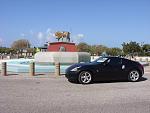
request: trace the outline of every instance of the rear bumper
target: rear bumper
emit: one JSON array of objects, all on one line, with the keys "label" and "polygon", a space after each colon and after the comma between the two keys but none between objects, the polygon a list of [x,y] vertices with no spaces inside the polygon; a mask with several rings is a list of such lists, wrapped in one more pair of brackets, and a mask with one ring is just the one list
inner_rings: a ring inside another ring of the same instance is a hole
[{"label": "rear bumper", "polygon": [[141,76],[145,75],[144,74],[144,66],[142,66],[141,71]]},{"label": "rear bumper", "polygon": [[142,77],[144,74],[144,67],[142,71]]}]

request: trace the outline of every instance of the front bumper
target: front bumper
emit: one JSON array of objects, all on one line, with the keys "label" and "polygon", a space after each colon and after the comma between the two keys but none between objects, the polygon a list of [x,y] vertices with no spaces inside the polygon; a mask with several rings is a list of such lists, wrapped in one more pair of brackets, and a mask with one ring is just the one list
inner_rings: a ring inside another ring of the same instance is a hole
[{"label": "front bumper", "polygon": [[79,72],[80,71],[66,71],[65,73],[65,77],[69,80],[78,80]]}]

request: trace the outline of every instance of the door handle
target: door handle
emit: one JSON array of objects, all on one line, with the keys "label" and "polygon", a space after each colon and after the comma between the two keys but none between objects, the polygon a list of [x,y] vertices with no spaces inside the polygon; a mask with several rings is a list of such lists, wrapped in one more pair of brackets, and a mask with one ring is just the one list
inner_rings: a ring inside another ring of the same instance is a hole
[{"label": "door handle", "polygon": [[122,69],[125,69],[125,65],[122,65]]}]

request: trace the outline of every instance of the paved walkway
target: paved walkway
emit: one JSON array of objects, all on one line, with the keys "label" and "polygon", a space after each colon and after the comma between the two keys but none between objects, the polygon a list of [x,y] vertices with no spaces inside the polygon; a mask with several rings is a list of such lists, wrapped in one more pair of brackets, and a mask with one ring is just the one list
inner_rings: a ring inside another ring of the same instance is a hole
[{"label": "paved walkway", "polygon": [[7,76],[0,76],[0,78],[4,78],[8,79],[6,78],[10,79],[8,78],[12,79],[10,78],[14,79],[12,78],[17,79],[23,79],[23,78],[25,79],[30,78],[28,79],[39,78],[60,78],[65,75],[63,74],[59,76],[55,76],[55,74],[53,73],[36,73],[35,76],[30,76],[30,74],[28,73],[17,73],[9,72],[8,71]]}]

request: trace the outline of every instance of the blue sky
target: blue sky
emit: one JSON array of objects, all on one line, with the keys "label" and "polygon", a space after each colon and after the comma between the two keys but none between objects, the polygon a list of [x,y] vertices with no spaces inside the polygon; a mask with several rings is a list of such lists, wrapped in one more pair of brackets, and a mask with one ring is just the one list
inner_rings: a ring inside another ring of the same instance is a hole
[{"label": "blue sky", "polygon": [[12,42],[18,39],[25,38],[29,40],[33,46],[38,46],[42,45],[46,41],[56,41],[52,34],[57,31],[67,31],[71,32],[71,36],[73,41],[77,43],[84,41],[90,44],[101,44],[105,45],[109,47],[121,47],[122,42],[136,41],[140,43],[144,42],[150,44],[150,0],[0,0],[0,45],[9,47],[12,43]]}]

